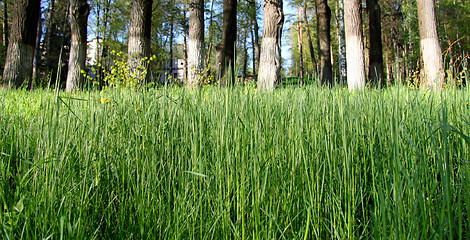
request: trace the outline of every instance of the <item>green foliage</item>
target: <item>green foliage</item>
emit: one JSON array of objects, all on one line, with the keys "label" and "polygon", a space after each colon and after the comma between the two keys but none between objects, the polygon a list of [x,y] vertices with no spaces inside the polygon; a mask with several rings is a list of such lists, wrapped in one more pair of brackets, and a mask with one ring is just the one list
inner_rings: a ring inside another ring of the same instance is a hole
[{"label": "green foliage", "polygon": [[[155,55],[149,58],[145,57],[140,60],[139,66],[131,71],[128,62],[128,55],[122,52],[111,51],[114,59],[115,59],[108,72],[106,69],[103,72],[104,79],[102,79],[108,86],[112,87],[116,87],[133,88],[142,87],[146,80],[146,76],[148,73],[148,68],[152,62],[155,58]],[[91,74],[87,74],[87,72],[82,70],[82,73],[89,83],[90,81],[95,85],[99,85],[100,81],[99,76],[101,76],[99,71],[102,66],[99,64],[96,66],[91,68]],[[94,78],[91,76],[96,76],[99,78]]]}]

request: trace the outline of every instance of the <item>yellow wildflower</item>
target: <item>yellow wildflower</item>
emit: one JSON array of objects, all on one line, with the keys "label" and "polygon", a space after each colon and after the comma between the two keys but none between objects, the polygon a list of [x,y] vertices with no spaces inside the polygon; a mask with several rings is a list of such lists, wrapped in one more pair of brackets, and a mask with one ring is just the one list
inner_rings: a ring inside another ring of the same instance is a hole
[{"label": "yellow wildflower", "polygon": [[101,104],[104,104],[109,102],[110,100],[110,98],[102,98],[101,100]]},{"label": "yellow wildflower", "polygon": [[141,109],[140,108],[136,108],[136,112],[139,112]]}]

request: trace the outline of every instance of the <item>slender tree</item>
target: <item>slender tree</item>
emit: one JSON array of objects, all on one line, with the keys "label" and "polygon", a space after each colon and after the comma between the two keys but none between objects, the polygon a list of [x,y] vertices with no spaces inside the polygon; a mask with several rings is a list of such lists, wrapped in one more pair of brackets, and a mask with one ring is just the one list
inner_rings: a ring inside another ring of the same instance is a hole
[{"label": "slender tree", "polygon": [[297,11],[298,17],[298,21],[297,25],[298,29],[298,38],[299,50],[300,68],[300,83],[303,87],[304,83],[304,73],[303,54],[303,36],[302,15],[301,7],[299,5]]},{"label": "slender tree", "polygon": [[265,89],[268,90],[273,89],[275,85],[280,84],[281,80],[281,34],[284,21],[283,6],[282,0],[263,0],[263,11],[264,21],[263,38],[261,46],[260,63],[258,77],[258,88],[261,90]]},{"label": "slender tree", "polygon": [[[237,0],[224,0],[223,9],[223,29],[221,47],[221,54],[219,58],[218,66],[219,70],[219,76],[220,85],[223,86],[233,85],[235,82],[235,73],[234,69],[235,59],[234,53],[235,43],[237,35],[237,19],[236,15],[237,7]],[[229,68],[225,68],[226,65]]]},{"label": "slender tree", "polygon": [[327,0],[317,0],[317,13],[319,32],[320,54],[320,67],[321,81],[323,85],[328,85],[333,86],[332,64],[331,63],[330,33],[331,11],[329,6]]},{"label": "slender tree", "polygon": [[9,34],[9,42],[3,75],[3,84],[4,88],[17,88],[21,86],[26,79],[30,79],[32,76],[32,65],[37,33],[37,27],[40,10],[40,0],[17,0],[14,5],[12,25]]},{"label": "slender tree", "polygon": [[362,89],[365,87],[365,75],[364,54],[364,50],[362,30],[361,5],[361,0],[345,0],[344,5],[344,18],[345,24],[346,46],[347,72],[347,78],[348,86],[349,90]]},{"label": "slender tree", "polygon": [[444,81],[444,76],[441,46],[440,48],[437,31],[434,0],[417,0],[420,40],[421,51],[424,67],[424,78],[422,79],[421,86],[426,89],[430,88],[436,91],[442,88]]},{"label": "slender tree", "polygon": [[382,42],[381,23],[381,11],[380,6],[377,0],[366,0],[368,16],[369,28],[369,40],[370,44],[369,53],[369,72],[368,76],[373,86],[385,86],[384,72],[383,61]]},{"label": "slender tree", "polygon": [[341,84],[346,84],[347,82],[347,77],[346,56],[346,45],[345,36],[344,15],[344,2],[343,0],[339,0],[338,3],[337,13],[338,19],[338,50],[339,54],[338,60],[338,64],[340,79]]},{"label": "slender tree", "polygon": [[[149,67],[142,62],[142,59],[150,57],[151,20],[152,16],[152,10],[153,0],[132,0],[132,6],[131,13],[129,30],[128,51],[128,59],[129,71],[130,75],[135,77],[139,82],[137,83],[143,84],[141,81],[147,82],[149,77],[148,71],[145,76],[142,76],[142,72],[139,71],[139,69]],[[140,64],[144,64],[143,66]]]},{"label": "slender tree", "polygon": [[8,46],[8,36],[9,32],[8,15],[8,0],[3,0],[3,32],[2,36],[3,38],[3,42],[4,46]]},{"label": "slender tree", "polygon": [[82,87],[84,79],[84,77],[81,71],[85,69],[86,56],[87,40],[87,26],[88,16],[90,11],[90,7],[87,2],[87,0],[70,0],[70,18],[72,37],[71,47],[69,59],[69,67],[67,76],[66,87],[66,91],[72,91]]},{"label": "slender tree", "polygon": [[260,51],[259,36],[259,28],[257,18],[257,9],[256,1],[254,0],[248,0],[248,3],[250,7],[250,15],[252,23],[253,29],[252,33],[253,49],[253,75],[257,76],[257,68],[255,67],[259,66]]},{"label": "slender tree", "polygon": [[306,28],[307,40],[311,59],[313,68],[313,72],[316,76],[317,72],[317,63],[315,57],[314,49],[311,36],[307,13],[307,1],[305,0],[303,2],[303,15],[304,21]]},{"label": "slender tree", "polygon": [[31,90],[34,86],[34,81],[39,78],[38,77],[39,73],[39,69],[41,54],[41,46],[40,48],[43,31],[42,32],[43,27],[41,14],[40,12],[38,19],[36,42],[35,50],[33,60],[33,65],[32,76],[30,84],[30,86]]},{"label": "slender tree", "polygon": [[193,87],[197,85],[203,76],[205,55],[204,38],[204,0],[191,0],[189,7],[190,17],[189,22],[188,63],[188,69],[189,73],[188,80],[186,86],[189,87]]}]

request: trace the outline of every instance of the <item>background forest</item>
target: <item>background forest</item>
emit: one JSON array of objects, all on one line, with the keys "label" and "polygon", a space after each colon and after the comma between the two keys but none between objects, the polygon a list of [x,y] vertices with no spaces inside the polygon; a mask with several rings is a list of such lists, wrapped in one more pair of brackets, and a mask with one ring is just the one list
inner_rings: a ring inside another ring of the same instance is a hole
[{"label": "background forest", "polygon": [[[341,82],[340,71],[340,31],[341,24],[338,5],[343,1],[284,1],[285,22],[282,37],[283,77],[318,76],[320,69],[320,45],[318,3],[326,3],[331,12],[330,37],[330,50],[333,75],[337,82]],[[392,1],[378,1],[380,17],[370,21],[381,21],[381,36],[384,73],[387,83],[398,82],[417,86],[422,62],[420,57],[419,28],[416,1],[396,0]],[[118,52],[128,53],[129,28],[131,11],[131,1],[115,0],[89,0],[90,9],[87,32],[88,50],[87,72],[96,79],[97,74],[103,79],[114,61],[119,58]],[[173,61],[179,59],[184,61],[185,70],[179,81],[186,79],[188,62],[189,2],[178,0],[158,1],[153,2],[151,14],[151,25],[150,56],[154,56],[149,69],[151,81],[172,80],[165,77]],[[64,85],[67,76],[69,55],[71,44],[71,30],[69,22],[69,0],[42,0],[41,6],[33,70],[34,84],[43,86],[57,78],[57,68],[61,68],[59,79]],[[438,33],[444,61],[448,83],[460,83],[463,66],[467,66],[470,43],[469,31],[470,9],[464,0],[440,0],[435,3]],[[238,1],[236,8],[236,40],[235,49],[236,75],[240,77],[252,76],[256,77],[259,64],[259,55],[263,24],[261,2]],[[212,75],[216,74],[217,48],[223,37],[223,2],[216,0],[204,1],[204,12],[205,64]],[[2,12],[0,70],[3,71],[14,0],[2,0]],[[369,62],[370,37],[369,32],[369,12],[364,1],[362,9],[365,61],[367,70]],[[303,44],[302,54],[298,49]]]}]

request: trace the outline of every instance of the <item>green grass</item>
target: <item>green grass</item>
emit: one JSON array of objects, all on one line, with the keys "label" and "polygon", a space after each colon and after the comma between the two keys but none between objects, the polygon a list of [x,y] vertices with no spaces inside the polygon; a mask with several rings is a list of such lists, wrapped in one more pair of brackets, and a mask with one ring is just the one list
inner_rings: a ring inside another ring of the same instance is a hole
[{"label": "green grass", "polygon": [[326,89],[310,86],[303,88],[292,86],[270,92],[258,92],[252,87],[219,90],[213,86],[194,91],[177,88],[163,88],[141,92],[113,89],[103,92],[78,92],[74,94],[41,90],[0,92],[0,148],[1,238],[103,239],[356,239],[360,238],[391,239],[470,239],[470,138],[469,90],[446,90],[439,94],[396,87],[391,89],[354,92],[338,88]]}]

